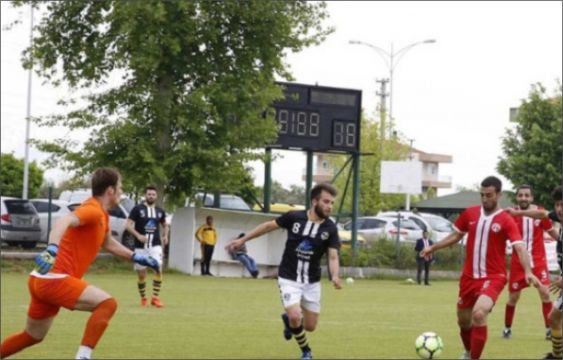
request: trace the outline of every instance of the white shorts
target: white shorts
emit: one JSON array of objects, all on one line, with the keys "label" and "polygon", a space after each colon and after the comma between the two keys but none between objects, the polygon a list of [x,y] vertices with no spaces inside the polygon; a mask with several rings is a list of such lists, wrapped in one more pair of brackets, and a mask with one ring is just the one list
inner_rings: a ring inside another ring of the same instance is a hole
[{"label": "white shorts", "polygon": [[280,295],[283,306],[287,309],[289,307],[293,305],[299,304],[306,310],[316,313],[320,313],[321,286],[319,282],[308,284],[302,283],[282,278],[278,278],[278,284],[280,291]]},{"label": "white shorts", "polygon": [[[162,246],[159,245],[148,248],[135,248],[134,250],[135,254],[138,254],[152,257],[158,261],[160,268],[162,268],[163,258],[163,251]],[[136,263],[134,263],[134,270],[143,270],[147,267]]]}]

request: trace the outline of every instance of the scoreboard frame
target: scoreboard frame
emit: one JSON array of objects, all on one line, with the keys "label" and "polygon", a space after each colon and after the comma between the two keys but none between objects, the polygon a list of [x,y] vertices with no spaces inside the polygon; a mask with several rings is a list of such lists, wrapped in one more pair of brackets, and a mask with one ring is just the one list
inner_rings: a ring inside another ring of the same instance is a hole
[{"label": "scoreboard frame", "polygon": [[360,149],[361,96],[362,92],[358,90],[283,82],[276,82],[283,87],[284,98],[274,102],[275,117],[278,127],[278,137],[276,143],[268,147],[275,148],[321,152],[330,152],[359,153]]}]

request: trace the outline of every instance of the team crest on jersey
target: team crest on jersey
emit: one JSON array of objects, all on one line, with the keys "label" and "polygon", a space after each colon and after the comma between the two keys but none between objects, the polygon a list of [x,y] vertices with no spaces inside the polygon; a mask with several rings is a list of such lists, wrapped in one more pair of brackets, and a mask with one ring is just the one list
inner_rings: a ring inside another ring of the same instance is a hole
[{"label": "team crest on jersey", "polygon": [[534,226],[538,227],[540,225],[541,221],[542,220],[536,219],[534,222]]},{"label": "team crest on jersey", "polygon": [[516,290],[519,288],[519,284],[518,282],[514,282],[513,284],[512,282],[512,287],[515,291]]},{"label": "team crest on jersey", "polygon": [[496,223],[493,223],[491,227],[492,231],[496,233],[500,232],[501,228],[500,224]]},{"label": "team crest on jersey", "polygon": [[142,217],[146,217],[145,211],[146,210],[142,209],[140,211],[140,216]]},{"label": "team crest on jersey", "polygon": [[285,301],[289,301],[291,297],[291,294],[289,293],[285,293],[283,294],[283,298]]},{"label": "team crest on jersey", "polygon": [[323,241],[328,239],[329,237],[329,233],[327,232],[322,232],[321,234],[321,238]]}]

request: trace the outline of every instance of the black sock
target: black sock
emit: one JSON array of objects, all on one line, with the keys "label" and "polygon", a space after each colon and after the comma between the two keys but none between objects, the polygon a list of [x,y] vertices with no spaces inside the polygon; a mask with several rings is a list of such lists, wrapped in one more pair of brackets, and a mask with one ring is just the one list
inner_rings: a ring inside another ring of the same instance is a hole
[{"label": "black sock", "polygon": [[307,351],[311,351],[310,347],[308,346],[308,342],[305,331],[303,325],[300,325],[300,326],[296,328],[290,327],[290,331],[291,331],[299,346],[303,352]]}]

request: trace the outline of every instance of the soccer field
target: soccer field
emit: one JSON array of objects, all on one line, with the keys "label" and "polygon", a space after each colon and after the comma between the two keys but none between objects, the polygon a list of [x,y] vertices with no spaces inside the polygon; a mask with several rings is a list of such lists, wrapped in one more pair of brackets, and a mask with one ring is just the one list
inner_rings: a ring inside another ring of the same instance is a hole
[{"label": "soccer field", "polygon": [[[87,275],[89,282],[109,292],[116,297],[120,307],[94,353],[94,358],[299,358],[300,352],[294,340],[286,341],[282,338],[281,306],[276,280],[266,280],[192,277],[174,273],[165,275],[161,297],[166,307],[161,309],[139,307],[135,273],[112,273]],[[463,351],[456,324],[455,309],[457,294],[457,281],[434,282],[430,287],[405,284],[399,281],[385,280],[359,280],[337,292],[325,279],[323,283],[322,308],[319,326],[315,332],[308,334],[314,358],[371,358],[415,358],[414,339],[423,331],[436,331],[443,339],[445,348],[441,358],[457,358]],[[489,319],[489,336],[483,358],[524,359],[536,359],[550,350],[550,342],[544,340],[544,330],[539,299],[535,290],[524,291],[516,313],[512,340],[503,340],[500,335],[503,325],[504,309],[507,293],[506,288]],[[74,358],[89,313],[72,312],[62,309],[45,341],[14,356],[14,358]],[[29,296],[25,274],[2,272],[1,277],[1,338],[23,328]]]}]

